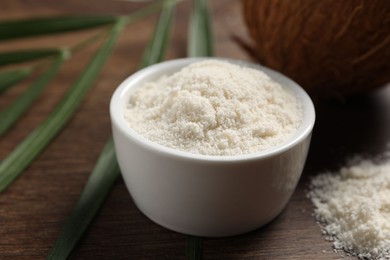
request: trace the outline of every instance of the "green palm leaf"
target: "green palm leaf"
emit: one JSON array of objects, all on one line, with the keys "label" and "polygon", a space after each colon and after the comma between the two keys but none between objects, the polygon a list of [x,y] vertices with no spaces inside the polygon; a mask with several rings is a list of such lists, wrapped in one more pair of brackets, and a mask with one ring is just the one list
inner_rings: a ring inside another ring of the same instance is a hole
[{"label": "green palm leaf", "polygon": [[48,255],[48,259],[66,259],[89,226],[92,220],[104,202],[112,186],[119,175],[119,168],[116,162],[112,140],[109,140],[102,151],[94,168],[78,200],[64,224],[58,237]]},{"label": "green palm leaf", "polygon": [[173,6],[175,5],[175,1],[167,1],[164,5],[158,21],[155,27],[154,36],[153,34],[152,40],[148,42],[147,48],[144,52],[139,67],[142,68],[155,63],[160,62],[163,58],[168,40],[169,32],[174,10]]},{"label": "green palm leaf", "polygon": [[0,164],[0,192],[4,191],[13,181],[17,177],[57,134],[65,124],[76,109],[97,75],[109,54],[117,37],[124,23],[120,20],[115,25],[111,31],[109,39],[105,42],[87,66],[84,72],[68,91],[66,95],[44,122],[42,123],[11,152]]},{"label": "green palm leaf", "polygon": [[36,79],[36,81],[10,105],[2,111],[0,113],[1,122],[0,127],[0,137],[10,128],[32,103],[44,88],[57,72],[68,55],[65,51],[57,55],[57,57],[54,61],[50,69],[49,69]]},{"label": "green palm leaf", "polygon": [[64,16],[60,17],[35,18],[22,20],[0,22],[0,41],[18,38],[21,38],[33,36],[62,33],[69,31],[73,31],[86,29],[93,28],[105,25],[114,24],[119,18],[115,16]]},{"label": "green palm leaf", "polygon": [[193,260],[198,260],[202,258],[202,238],[193,236],[187,236],[186,253],[186,259]]},{"label": "green palm leaf", "polygon": [[[62,259],[67,258],[76,244],[88,227],[92,220],[99,210],[112,187],[114,181],[118,178],[120,173],[115,156],[113,142],[110,138],[100,155],[96,164],[78,200],[64,224],[54,245],[51,249],[48,256],[49,259]],[[163,10],[160,16],[161,17],[157,24],[156,31],[144,53],[142,61],[143,66],[148,66],[160,60],[165,52],[166,42],[167,41],[171,19],[167,19],[167,14],[172,14],[174,5],[177,1],[168,1],[164,2]]]},{"label": "green palm leaf", "polygon": [[206,2],[208,0],[195,0],[194,5],[190,19],[188,40],[187,51],[187,55],[191,57],[204,56],[213,56],[213,40],[212,35],[211,24],[209,15],[209,11]]},{"label": "green palm leaf", "polygon": [[1,52],[0,55],[0,66],[5,65],[33,60],[52,56],[57,55],[63,50],[59,49],[51,49],[47,48],[49,49],[42,49],[26,50],[22,50],[7,52]]},{"label": "green palm leaf", "polygon": [[2,93],[11,86],[19,82],[31,74],[33,68],[29,67],[25,67],[27,68],[21,68],[9,71],[0,72],[0,94]]}]

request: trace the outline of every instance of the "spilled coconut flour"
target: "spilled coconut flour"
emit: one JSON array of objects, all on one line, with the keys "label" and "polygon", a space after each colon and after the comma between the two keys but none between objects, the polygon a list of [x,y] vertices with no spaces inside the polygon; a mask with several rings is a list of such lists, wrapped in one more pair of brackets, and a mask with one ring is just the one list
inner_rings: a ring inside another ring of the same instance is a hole
[{"label": "spilled coconut flour", "polygon": [[295,95],[287,91],[261,71],[232,64],[225,61],[215,60],[207,60],[193,63],[173,75],[165,76],[153,82],[149,82],[138,88],[131,95],[125,116],[131,128],[151,141],[176,149],[193,153],[207,155],[236,155],[256,152],[267,149],[283,142],[296,131],[301,121],[302,114],[300,102]]},{"label": "spilled coconut flour", "polygon": [[324,232],[327,236],[328,240],[333,241],[333,245],[336,250],[343,250],[362,259],[390,259],[390,151],[386,155],[387,160],[378,163],[368,160],[359,160],[349,166],[341,168],[339,172],[335,173],[325,173],[315,177],[311,183],[311,190],[309,195],[315,207],[315,214],[316,218],[322,226]]}]

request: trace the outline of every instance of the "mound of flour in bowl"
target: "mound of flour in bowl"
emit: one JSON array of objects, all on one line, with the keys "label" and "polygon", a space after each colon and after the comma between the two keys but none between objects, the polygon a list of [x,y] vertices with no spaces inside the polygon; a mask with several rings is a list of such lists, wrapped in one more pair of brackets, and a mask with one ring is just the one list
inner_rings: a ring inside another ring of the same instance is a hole
[{"label": "mound of flour in bowl", "polygon": [[149,140],[171,148],[193,153],[207,155],[237,155],[258,152],[280,144],[288,138],[297,130],[302,118],[301,104],[297,97],[288,91],[261,71],[246,67],[239,66],[225,61],[211,59],[193,63],[171,75],[165,76],[153,82],[148,82],[136,89],[131,95],[125,115],[130,127]]}]

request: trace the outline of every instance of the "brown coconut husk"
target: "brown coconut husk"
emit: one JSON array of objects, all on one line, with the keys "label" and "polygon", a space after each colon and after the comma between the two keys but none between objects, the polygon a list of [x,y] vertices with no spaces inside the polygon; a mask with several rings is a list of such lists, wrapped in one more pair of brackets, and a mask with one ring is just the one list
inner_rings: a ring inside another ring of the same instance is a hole
[{"label": "brown coconut husk", "polygon": [[359,93],[364,93],[384,85],[390,81],[390,0],[384,0],[258,0],[242,0],[243,14],[249,33],[254,41],[254,52],[260,63],[279,71],[295,80],[311,94],[317,96],[349,95]]}]

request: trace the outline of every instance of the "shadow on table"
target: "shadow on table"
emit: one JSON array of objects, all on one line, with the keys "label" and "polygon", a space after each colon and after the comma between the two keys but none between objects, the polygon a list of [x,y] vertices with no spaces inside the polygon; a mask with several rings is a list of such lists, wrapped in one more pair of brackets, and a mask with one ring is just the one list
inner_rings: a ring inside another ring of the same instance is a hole
[{"label": "shadow on table", "polygon": [[317,173],[326,170],[333,170],[337,169],[345,163],[349,158],[357,155],[365,157],[369,157],[376,156],[384,151],[389,149],[390,139],[390,85],[380,90],[370,94],[359,96],[350,97],[344,100],[321,100],[315,102],[316,114],[316,122],[313,133],[311,146],[304,173],[304,175]]}]

